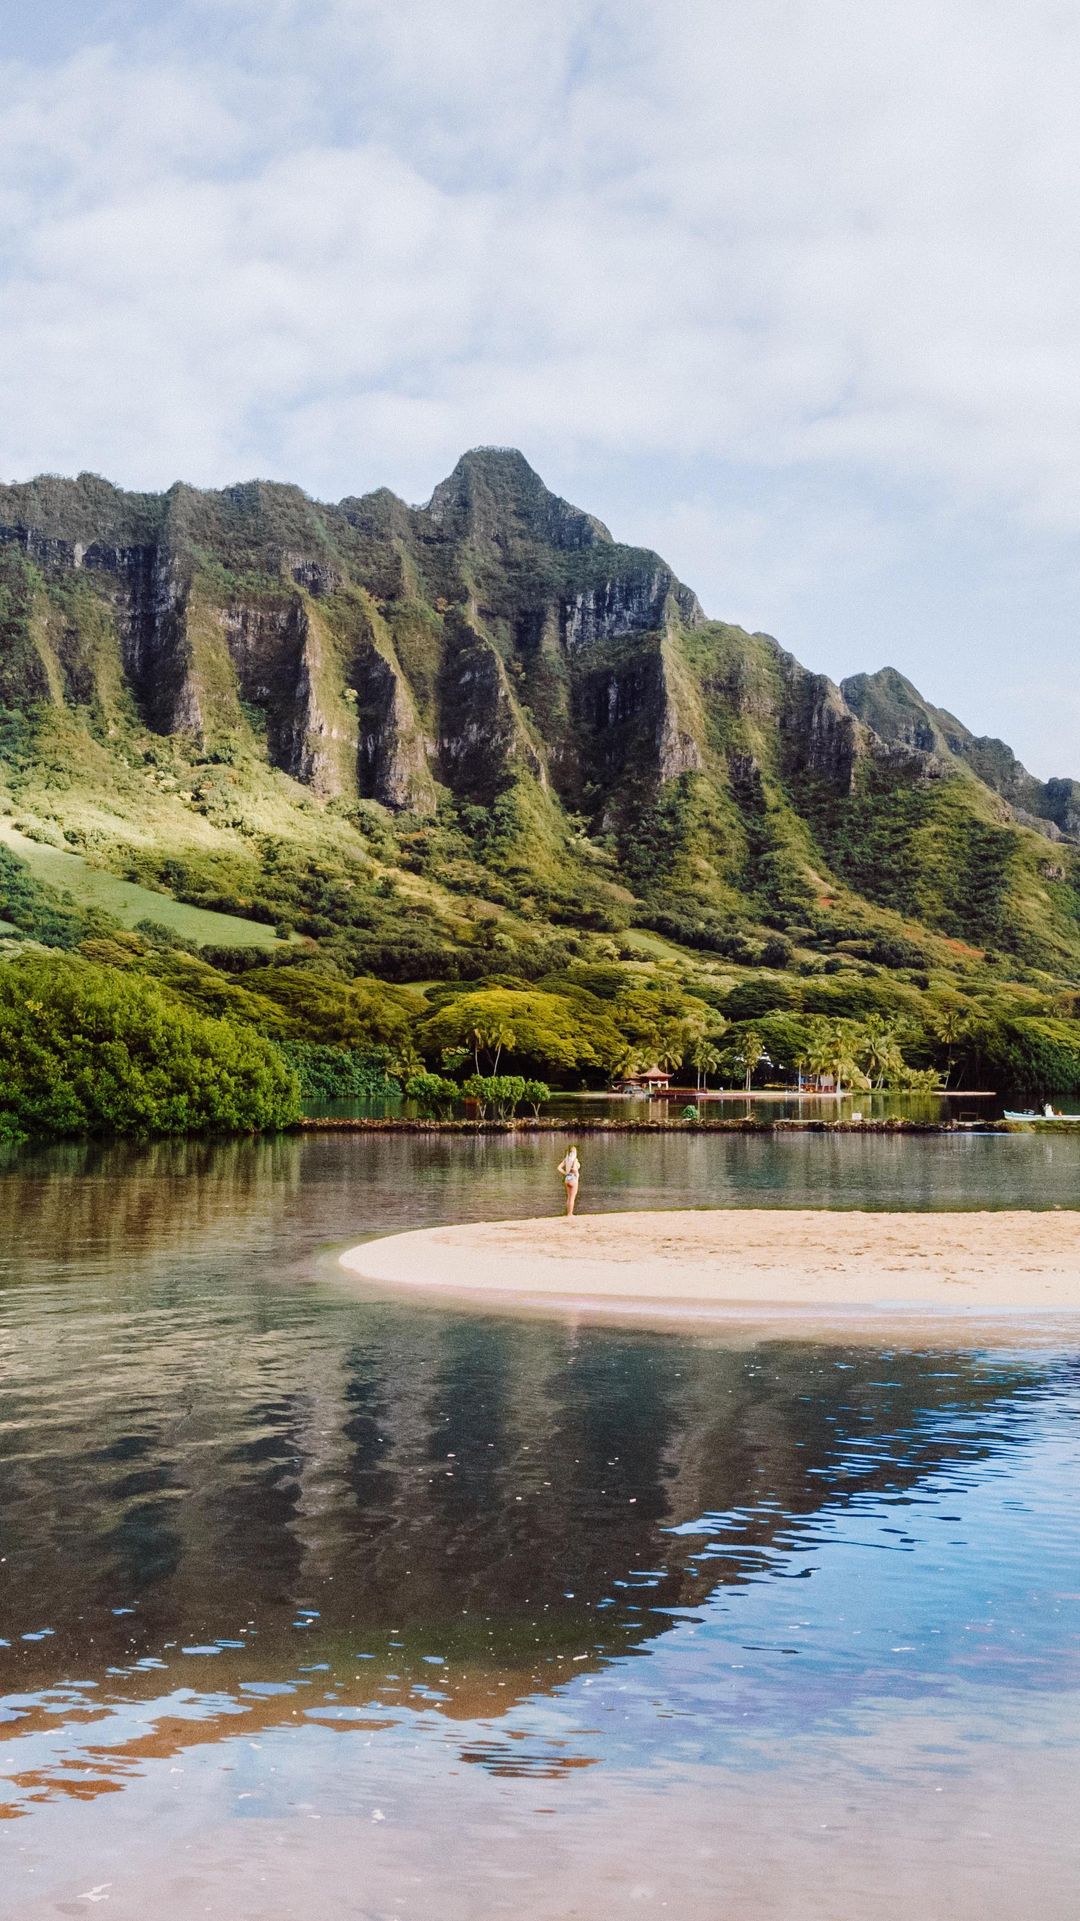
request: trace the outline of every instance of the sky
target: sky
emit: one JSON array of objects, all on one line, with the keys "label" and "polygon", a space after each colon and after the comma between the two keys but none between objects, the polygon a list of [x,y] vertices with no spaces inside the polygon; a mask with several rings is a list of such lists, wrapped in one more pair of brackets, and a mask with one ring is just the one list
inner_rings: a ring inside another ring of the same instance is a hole
[{"label": "sky", "polygon": [[658,548],[713,615],[773,634],[810,667],[837,677],[891,663],[977,731],[1004,736],[1037,775],[1080,774],[1080,689],[1074,667],[1080,574],[1080,10],[1066,0],[423,0],[42,0],[7,11],[0,63],[0,479],[89,469],[133,489],[275,477],[332,500],[385,484],[418,503],[470,445],[518,445],[552,488],[603,518],[618,538]]}]

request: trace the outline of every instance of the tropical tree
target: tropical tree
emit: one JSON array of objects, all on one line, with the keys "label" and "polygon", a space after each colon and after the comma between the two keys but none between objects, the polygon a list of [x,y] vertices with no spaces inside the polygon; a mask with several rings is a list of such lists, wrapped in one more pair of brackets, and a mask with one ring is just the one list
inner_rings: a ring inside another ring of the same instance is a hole
[{"label": "tropical tree", "polygon": [[281,1051],[297,1076],[304,1103],[349,1099],[386,1099],[400,1093],[399,1068],[390,1059],[386,1047],[341,1048],[322,1043],[286,1040],[278,1043]]},{"label": "tropical tree", "polygon": [[700,998],[686,993],[678,979],[671,978],[666,970],[661,970],[649,979],[634,975],[620,983],[606,1010],[619,1028],[627,1044],[637,1049],[642,1066],[663,1062],[675,1067],[686,1057],[695,1037],[708,1026],[712,1011]]},{"label": "tropical tree", "polygon": [[487,1028],[479,1023],[468,1030],[468,1039],[472,1048],[474,1068],[474,1074],[480,1074],[480,1052],[487,1044]]},{"label": "tropical tree", "polygon": [[618,1079],[625,1079],[641,1071],[648,1063],[648,1059],[639,1045],[624,1042],[612,1061],[613,1072]]},{"label": "tropical tree", "polygon": [[687,1038],[683,1028],[681,1024],[664,1029],[660,1034],[655,1051],[655,1061],[658,1066],[672,1073],[680,1066],[686,1054]]},{"label": "tropical tree", "polygon": [[470,1031],[469,1036],[473,1051],[475,1073],[480,1074],[480,1052],[486,1052],[490,1058],[490,1068],[492,1076],[497,1075],[499,1061],[503,1050],[512,1051],[517,1043],[517,1037],[508,1020],[496,1018],[491,1020],[478,1022]]},{"label": "tropical tree", "polygon": [[707,1088],[708,1075],[719,1070],[724,1057],[720,1048],[708,1038],[703,1037],[694,1041],[690,1051],[689,1058],[696,1071],[697,1077],[697,1086],[699,1090]]},{"label": "tropical tree", "polygon": [[967,1005],[959,996],[950,993],[940,995],[927,1005],[926,1022],[931,1033],[946,1050],[946,1062],[943,1085],[947,1087],[951,1078],[957,1046],[970,1030],[971,1014]]},{"label": "tropical tree", "polygon": [[400,1041],[394,1049],[390,1064],[393,1072],[403,1082],[423,1070],[424,1063],[414,1044],[410,1034]]},{"label": "tropical tree", "polygon": [[462,1090],[456,1082],[435,1073],[421,1071],[411,1075],[405,1084],[405,1094],[427,1113],[444,1114],[461,1098]]},{"label": "tropical tree", "polygon": [[837,1094],[842,1094],[845,1084],[869,1087],[869,1082],[860,1067],[859,1056],[861,1035],[858,1023],[844,1019],[833,1021],[823,1020],[812,1025],[806,1059],[812,1071],[819,1079],[826,1074],[833,1079]]},{"label": "tropical tree", "polygon": [[904,1079],[906,1065],[900,1044],[900,1028],[898,1023],[889,1021],[881,1015],[870,1015],[861,1024],[855,1037],[855,1049],[858,1065],[868,1077],[875,1088],[881,1088],[887,1081],[894,1082]]},{"label": "tropical tree", "polygon": [[807,1066],[815,1081],[819,1083],[824,1076],[833,1074],[833,1037],[831,1031],[831,1024],[823,1020],[812,1024],[805,1052]]},{"label": "tropical tree", "polygon": [[517,1063],[554,1080],[585,1069],[610,1068],[628,1044],[611,1019],[607,1008],[587,994],[581,1000],[540,988],[486,987],[455,994],[418,1023],[414,1038],[428,1062],[445,1059],[443,1050],[466,1047],[474,1066],[498,1050],[512,1051]]},{"label": "tropical tree", "polygon": [[550,1098],[551,1090],[549,1086],[545,1081],[537,1079],[526,1079],[524,1083],[523,1099],[532,1109],[534,1118],[538,1118],[541,1105]]},{"label": "tropical tree", "polygon": [[153,980],[68,954],[8,959],[0,971],[0,1139],[26,1135],[178,1135],[203,1132],[245,1131],[289,1125],[299,1114],[299,1079],[279,1048],[247,1025],[204,1016]]},{"label": "tropical tree", "polygon": [[724,1057],[742,1075],[745,1091],[751,1091],[753,1074],[766,1052],[761,1035],[754,1029],[747,1029],[733,1037]]},{"label": "tropical tree", "polygon": [[408,1040],[414,1005],[406,993],[377,980],[359,979],[347,982],[327,975],[307,965],[295,964],[286,966],[263,966],[244,972],[242,992],[257,999],[261,1025],[268,1026],[262,1010],[278,1015],[273,1028],[289,1038],[337,1046],[358,1047],[377,1043],[398,1051]]},{"label": "tropical tree", "polygon": [[516,1111],[517,1107],[526,1096],[526,1082],[521,1076],[487,1076],[473,1075],[465,1081],[463,1091],[466,1097],[476,1101],[480,1108],[481,1118],[485,1117],[489,1107],[493,1107],[498,1118],[510,1118]]}]

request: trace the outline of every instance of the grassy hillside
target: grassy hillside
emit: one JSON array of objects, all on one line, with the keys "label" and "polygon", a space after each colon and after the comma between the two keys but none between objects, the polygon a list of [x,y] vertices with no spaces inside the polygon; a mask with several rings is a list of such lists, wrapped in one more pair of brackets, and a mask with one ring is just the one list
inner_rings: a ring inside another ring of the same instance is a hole
[{"label": "grassy hillside", "polygon": [[79,907],[101,910],[123,927],[131,929],[149,923],[197,945],[273,948],[280,944],[271,927],[235,914],[217,913],[190,905],[167,894],[122,879],[105,868],[92,866],[86,858],[21,833],[9,819],[0,819],[0,843],[24,864],[32,878],[69,897]]},{"label": "grassy hillside", "polygon": [[832,1045],[873,1059],[848,1023],[889,1027],[892,1074],[1020,1072],[1026,1049],[1041,1085],[1071,1086],[1075,984],[1080,980],[1080,837],[1071,781],[1035,783],[1001,744],[978,739],[890,670],[836,686],[805,669],[770,638],[710,620],[656,554],[619,545],[598,521],[550,495],[519,455],[485,449],[466,457],[422,509],[384,492],[327,506],[280,485],[132,497],[91,476],[0,488],[0,929],[9,957],[20,940],[152,980],[186,1007],[267,1036],[308,1076],[333,1074],[318,1049],[344,1050],[343,1076],[465,1071],[451,1003],[472,993],[555,995],[567,1032],[555,1046],[550,1004],[491,1004],[488,1024],[513,1036],[500,1052],[535,1075],[595,1079],[661,1048],[688,1072],[704,1050],[738,1080],[758,1039],[776,1066]]}]

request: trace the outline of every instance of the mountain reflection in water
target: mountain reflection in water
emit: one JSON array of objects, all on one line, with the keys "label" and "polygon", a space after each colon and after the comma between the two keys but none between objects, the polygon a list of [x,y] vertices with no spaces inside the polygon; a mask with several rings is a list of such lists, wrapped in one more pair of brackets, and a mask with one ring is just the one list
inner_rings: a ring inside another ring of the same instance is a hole
[{"label": "mountain reflection in water", "polygon": [[[139,1849],[190,1849],[230,1820],[339,1822],[335,1873],[369,1853],[368,1829],[390,1797],[412,1850],[436,1795],[443,1847],[400,1903],[351,1908],[309,1854],[310,1913],[437,1914],[542,1913],[543,1852],[510,1897],[496,1873],[444,1883],[460,1823],[546,1819],[574,1870],[551,1912],[621,1913],[628,1886],[596,1882],[593,1854],[644,1791],[664,1801],[665,1840],[691,1861],[720,1802],[751,1777],[781,1826],[797,1754],[801,1794],[842,1773],[850,1815],[886,1784],[894,1806],[977,1773],[979,1753],[1041,1752],[1043,1809],[1080,1784],[1075,1736],[1057,1719],[1077,1697],[1080,1542],[1073,1512],[1080,1378],[1070,1355],[881,1352],[776,1342],[734,1349],[719,1340],[477,1317],[353,1300],[312,1263],[316,1243],[462,1212],[533,1212],[550,1179],[549,1153],[468,1152],[467,1210],[461,1203],[462,1164],[438,1149],[351,1139],[127,1152],[66,1149],[18,1163],[0,1183],[9,1272],[0,1284],[0,1807],[20,1871],[0,1887],[0,1916],[34,1915],[38,1889],[78,1899],[82,1860],[100,1857],[112,1913],[140,1912]],[[590,1147],[594,1199],[682,1202],[699,1189],[700,1160],[659,1139],[604,1155]],[[1067,1831],[1049,1825],[1039,1845],[1045,1921],[1076,1871]],[[222,1872],[154,1899],[165,1921],[209,1911],[230,1878]],[[771,1164],[738,1145],[714,1173],[758,1201]],[[997,1914],[977,1866],[941,1913]],[[692,1870],[679,1912],[727,1915],[719,1881],[707,1898]],[[525,1804],[470,1798],[461,1783],[479,1775]],[[371,1873],[401,1877],[391,1835]],[[206,1808],[207,1767],[236,1785]],[[847,1917],[848,1895],[838,1881],[821,1913]],[[244,1915],[292,1914],[251,1892]]]}]

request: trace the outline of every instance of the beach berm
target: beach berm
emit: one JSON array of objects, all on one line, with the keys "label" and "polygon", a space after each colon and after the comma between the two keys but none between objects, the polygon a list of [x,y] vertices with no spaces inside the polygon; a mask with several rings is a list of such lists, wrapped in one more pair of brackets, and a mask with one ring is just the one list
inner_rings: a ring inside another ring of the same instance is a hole
[{"label": "beach berm", "polygon": [[466,1304],[594,1313],[626,1321],[687,1318],[748,1323],[784,1321],[872,1328],[877,1332],[894,1323],[998,1319],[1014,1330],[1024,1319],[1080,1315],[1080,1213],[1070,1211],[890,1213],[739,1209],[603,1213],[579,1219],[528,1219],[446,1225],[372,1239],[340,1257],[349,1274],[376,1288],[417,1292]]}]

